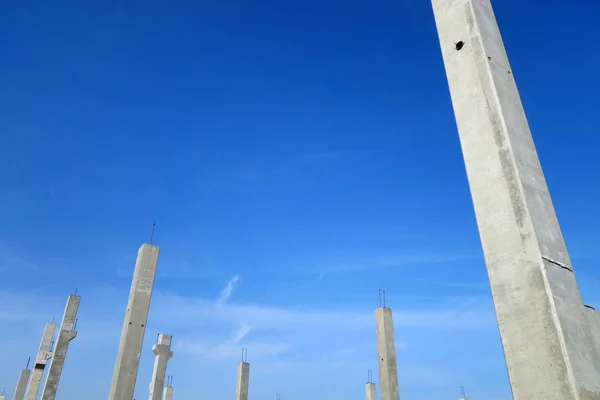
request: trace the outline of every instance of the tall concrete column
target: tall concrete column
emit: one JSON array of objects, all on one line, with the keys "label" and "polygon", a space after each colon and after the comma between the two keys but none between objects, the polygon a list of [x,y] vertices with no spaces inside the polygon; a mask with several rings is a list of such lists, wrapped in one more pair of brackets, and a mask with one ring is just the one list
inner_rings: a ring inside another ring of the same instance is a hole
[{"label": "tall concrete column", "polygon": [[74,295],[69,295],[61,323],[59,332],[54,349],[54,354],[51,360],[41,399],[44,400],[54,400],[62,372],[69,344],[77,335],[77,331],[74,328],[77,313],[80,301],[80,296]]},{"label": "tall concrete column", "polygon": [[593,346],[592,334],[587,322],[571,264],[546,183],[490,0],[432,0],[433,8],[464,159],[487,269],[514,400],[600,400],[600,354]]},{"label": "tall concrete column", "polygon": [[146,325],[156,270],[159,252],[159,247],[149,244],[144,244],[139,248],[122,331],[108,400],[129,400],[133,398],[139,363],[140,356]]},{"label": "tall concrete column", "polygon": [[31,370],[29,369],[30,357],[27,363],[26,369],[21,371],[13,397],[13,400],[23,400],[27,385],[30,376]]},{"label": "tall concrete column", "polygon": [[163,391],[167,366],[167,362],[172,356],[171,346],[172,336],[168,334],[159,334],[157,342],[153,347],[153,351],[156,356],[153,371],[152,379],[150,385],[149,396],[149,400],[161,400],[163,395]]},{"label": "tall concrete column", "polygon": [[50,322],[45,325],[45,326],[34,365],[31,372],[29,381],[25,395],[25,400],[36,400],[44,370],[47,362],[53,355],[51,349],[52,341],[56,327],[56,323]]},{"label": "tall concrete column", "polygon": [[384,306],[375,310],[376,333],[378,356],[378,365],[380,385],[380,400],[399,400],[399,393],[397,367],[395,345],[394,332],[392,316],[392,310]]},{"label": "tall concrete column", "polygon": [[242,349],[242,361],[238,365],[237,373],[236,390],[236,400],[248,400],[249,378],[249,371],[250,365],[247,361],[247,349]]}]

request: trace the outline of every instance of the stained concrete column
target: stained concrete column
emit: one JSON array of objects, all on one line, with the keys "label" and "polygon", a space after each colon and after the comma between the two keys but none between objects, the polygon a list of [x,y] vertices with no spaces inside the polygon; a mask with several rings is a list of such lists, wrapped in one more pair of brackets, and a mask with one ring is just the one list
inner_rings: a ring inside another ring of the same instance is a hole
[{"label": "stained concrete column", "polygon": [[149,397],[150,400],[161,400],[163,395],[163,391],[167,366],[167,361],[174,355],[170,349],[171,346],[172,336],[167,334],[159,334],[157,342],[153,347],[153,351],[156,356],[153,371],[152,379],[150,384]]},{"label": "stained concrete column", "polygon": [[27,368],[21,371],[13,397],[13,400],[23,400],[27,385],[30,376],[31,370],[30,371],[27,366]]},{"label": "stained concrete column", "polygon": [[139,248],[124,321],[108,399],[113,400],[129,400],[133,398],[139,363],[140,356],[146,325],[156,270],[159,252],[159,247],[149,244],[144,244]]},{"label": "stained concrete column", "polygon": [[47,362],[53,355],[51,349],[52,341],[56,327],[56,323],[49,322],[45,326],[41,341],[39,347],[34,366],[33,366],[26,392],[25,393],[25,400],[36,400],[44,370]]},{"label": "stained concrete column", "polygon": [[592,334],[587,322],[571,264],[505,49],[490,0],[432,0],[433,8],[472,198],[474,207],[514,400],[600,400],[600,354],[592,348]]},{"label": "stained concrete column", "polygon": [[69,344],[77,335],[77,331],[73,330],[80,301],[80,296],[74,295],[69,295],[63,316],[54,350],[54,354],[51,360],[42,395],[41,400],[54,400],[57,390],[66,357]]},{"label": "stained concrete column", "polygon": [[380,400],[399,400],[399,393],[397,367],[395,345],[394,332],[392,316],[392,310],[386,307],[382,307],[375,310],[376,331],[376,335],[378,355],[378,365],[380,385]]},{"label": "stained concrete column", "polygon": [[375,383],[371,382],[367,382],[366,385],[366,400],[377,400],[376,397],[376,387]]}]

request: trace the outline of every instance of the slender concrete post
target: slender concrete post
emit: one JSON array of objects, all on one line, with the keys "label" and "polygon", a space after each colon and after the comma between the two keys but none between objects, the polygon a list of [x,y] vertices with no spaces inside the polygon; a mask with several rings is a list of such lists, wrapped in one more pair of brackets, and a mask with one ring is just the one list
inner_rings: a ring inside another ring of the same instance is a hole
[{"label": "slender concrete post", "polygon": [[152,379],[150,385],[149,400],[162,400],[163,393],[163,389],[165,382],[165,378],[167,366],[167,362],[173,355],[172,351],[170,350],[172,338],[172,336],[168,334],[159,334],[157,342],[153,347],[153,351],[156,356],[153,371]]},{"label": "slender concrete post", "polygon": [[375,310],[376,333],[378,356],[378,360],[380,387],[380,400],[399,400],[399,393],[397,367],[395,346],[393,322],[392,317],[392,310],[384,306]]},{"label": "slender concrete post", "polygon": [[51,349],[52,341],[56,327],[56,323],[48,322],[45,326],[39,348],[31,374],[28,386],[25,395],[25,400],[36,400],[41,382],[42,376],[47,362],[53,355]]},{"label": "slender concrete post", "polygon": [[250,365],[247,361],[247,349],[243,348],[241,361],[238,365],[237,377],[236,386],[236,400],[248,400],[249,378],[249,371]]},{"label": "slender concrete post", "polygon": [[27,363],[26,369],[22,370],[19,376],[19,379],[13,396],[13,400],[23,400],[27,385],[30,375],[31,371],[29,367],[30,358]]},{"label": "slender concrete post", "polygon": [[163,399],[164,400],[173,400],[173,389],[172,382],[173,376],[168,377],[168,378],[166,387],[164,388]]},{"label": "slender concrete post", "polygon": [[133,398],[139,363],[140,356],[146,325],[159,253],[159,247],[149,244],[144,244],[139,248],[127,306],[112,380],[108,400],[129,400]]},{"label": "slender concrete post", "polygon": [[371,382],[367,382],[366,385],[366,400],[377,400],[376,397],[376,387],[375,383]]},{"label": "slender concrete post", "polygon": [[49,369],[42,394],[41,400],[54,400],[57,390],[66,357],[69,344],[77,335],[77,331],[74,328],[77,313],[80,301],[80,296],[74,295],[69,295],[63,316],[54,350],[54,354],[50,363]]},{"label": "slender concrete post", "polygon": [[600,353],[593,347],[592,334],[587,322],[572,267],[553,206],[490,0],[432,0],[438,33],[482,245],[514,400],[600,400]]}]

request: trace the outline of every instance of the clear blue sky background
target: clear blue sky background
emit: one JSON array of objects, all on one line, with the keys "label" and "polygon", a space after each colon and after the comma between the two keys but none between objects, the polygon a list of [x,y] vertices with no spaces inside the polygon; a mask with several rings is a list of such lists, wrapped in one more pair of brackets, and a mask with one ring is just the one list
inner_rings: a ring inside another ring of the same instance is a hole
[{"label": "clear blue sky background", "polygon": [[[157,221],[156,242],[162,249],[135,397],[146,398],[153,359],[151,348],[158,332],[174,334],[174,356],[169,365],[177,399],[231,400],[235,393],[235,373],[241,347],[247,347],[251,369],[250,399],[302,399],[363,400],[367,368],[377,370],[373,310],[377,305],[377,288],[384,287],[395,318],[401,397],[412,400],[456,399],[463,384],[472,400],[507,400],[510,392],[430,4],[428,0],[180,1],[58,1],[20,0],[0,4],[0,329],[0,380],[11,392],[28,356],[34,356],[45,320],[61,315],[67,294],[77,289],[82,296],[77,340],[73,340],[59,392],[58,400],[101,400],[107,397],[136,251]],[[598,1],[496,0],[496,12],[585,301],[600,308],[598,260],[600,200],[598,32]]]}]

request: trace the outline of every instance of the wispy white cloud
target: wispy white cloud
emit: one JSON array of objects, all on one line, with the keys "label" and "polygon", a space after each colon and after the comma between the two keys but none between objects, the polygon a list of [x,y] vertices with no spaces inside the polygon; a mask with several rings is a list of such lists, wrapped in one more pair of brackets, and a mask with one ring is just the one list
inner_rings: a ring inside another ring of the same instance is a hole
[{"label": "wispy white cloud", "polygon": [[315,268],[319,274],[345,272],[372,269],[381,269],[415,265],[434,264],[481,258],[479,254],[461,253],[407,253],[386,257],[376,257],[367,259],[347,261],[341,260],[317,263]]},{"label": "wispy white cloud", "polygon": [[233,338],[233,342],[236,343],[240,342],[243,339],[251,332],[252,328],[249,324],[243,323],[245,324],[240,325],[235,331],[234,329]]},{"label": "wispy white cloud", "polygon": [[232,294],[235,287],[239,279],[239,274],[237,274],[227,282],[225,286],[220,293],[220,294],[217,300],[217,305],[221,305],[227,301]]}]

